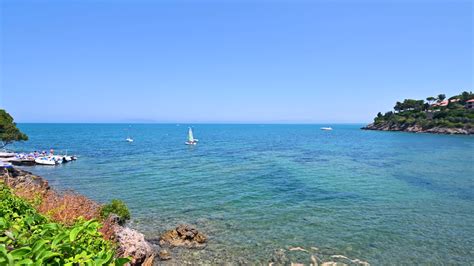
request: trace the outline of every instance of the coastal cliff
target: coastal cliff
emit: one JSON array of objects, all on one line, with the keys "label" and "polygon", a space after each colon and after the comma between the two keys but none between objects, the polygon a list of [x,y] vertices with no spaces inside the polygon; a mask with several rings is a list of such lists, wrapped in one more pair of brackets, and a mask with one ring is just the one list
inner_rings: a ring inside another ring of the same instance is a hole
[{"label": "coastal cliff", "polygon": [[450,134],[458,134],[469,135],[474,134],[474,94],[471,92],[464,92],[460,94],[453,96],[446,100],[446,96],[442,93],[436,97],[426,97],[427,101],[421,100],[406,99],[402,102],[397,102],[393,110],[383,114],[379,112],[372,123],[361,128],[365,130],[398,131],[421,133]]},{"label": "coastal cliff", "polygon": [[468,128],[470,127],[462,128],[436,127],[430,128],[423,128],[422,126],[415,124],[401,124],[386,122],[382,123],[377,123],[379,124],[372,123],[362,128],[362,129],[367,130],[391,131],[400,131],[418,133],[423,133],[446,134],[460,134],[465,135],[474,134],[474,128]]}]

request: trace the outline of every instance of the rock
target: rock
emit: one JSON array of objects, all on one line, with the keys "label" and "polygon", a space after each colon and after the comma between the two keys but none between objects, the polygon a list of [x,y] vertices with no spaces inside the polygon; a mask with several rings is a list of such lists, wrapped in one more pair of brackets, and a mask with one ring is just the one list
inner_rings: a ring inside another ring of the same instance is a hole
[{"label": "rock", "polygon": [[331,258],[339,259],[343,259],[350,260],[348,257],[341,255],[332,255]]},{"label": "rock", "polygon": [[135,230],[129,228],[116,225],[114,229],[115,229],[115,238],[119,245],[117,252],[118,256],[126,257],[130,256],[132,258],[131,265],[147,265],[146,263],[153,263],[154,254],[153,250],[150,244],[145,240],[144,235]]},{"label": "rock", "polygon": [[288,251],[300,251],[309,252],[307,250],[300,247],[292,247],[288,249],[290,250]]},{"label": "rock", "polygon": [[419,125],[415,124],[411,125],[407,124],[400,124],[389,122],[385,122],[377,124],[372,123],[362,128],[362,129],[367,130],[393,131],[401,131],[419,133],[424,133],[447,134],[460,134],[467,135],[474,134],[474,128],[462,127],[464,128],[455,128],[439,127],[435,127],[428,129],[424,129]]},{"label": "rock", "polygon": [[338,262],[330,261],[329,262],[325,262],[320,265],[322,266],[347,266],[347,264],[342,263]]},{"label": "rock", "polygon": [[357,259],[353,259],[355,260],[352,260],[352,262],[358,265],[365,266],[370,266],[370,264],[368,262]]},{"label": "rock", "polygon": [[279,265],[287,265],[288,263],[288,259],[287,257],[284,249],[280,249],[275,251],[272,258],[271,257],[271,262],[276,264]]},{"label": "rock", "polygon": [[160,240],[159,242],[160,246],[164,247],[168,246],[175,247],[200,248],[205,247],[205,242],[207,241],[207,237],[195,228],[189,225],[178,225],[175,229],[167,231],[160,236]]},{"label": "rock", "polygon": [[161,261],[162,260],[170,260],[172,258],[170,252],[166,249],[161,249],[158,254],[158,255]]}]

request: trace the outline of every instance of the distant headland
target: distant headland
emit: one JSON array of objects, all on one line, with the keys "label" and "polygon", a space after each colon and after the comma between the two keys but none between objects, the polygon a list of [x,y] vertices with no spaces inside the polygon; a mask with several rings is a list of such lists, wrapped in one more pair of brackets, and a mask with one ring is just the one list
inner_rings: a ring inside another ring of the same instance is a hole
[{"label": "distant headland", "polygon": [[422,133],[453,134],[463,134],[467,135],[474,134],[474,93],[465,91],[460,94],[446,99],[445,94],[441,94],[436,97],[428,97],[424,100],[405,99],[403,102],[397,102],[394,107],[394,111],[390,111],[383,114],[379,112],[372,123],[362,128],[366,130],[399,131]]}]

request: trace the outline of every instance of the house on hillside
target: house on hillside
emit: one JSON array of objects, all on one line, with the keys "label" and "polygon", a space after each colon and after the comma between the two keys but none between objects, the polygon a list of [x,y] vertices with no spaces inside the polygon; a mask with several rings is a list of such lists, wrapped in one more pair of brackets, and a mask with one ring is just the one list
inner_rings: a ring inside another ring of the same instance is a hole
[{"label": "house on hillside", "polygon": [[434,107],[438,107],[438,106],[440,107],[447,106],[449,102],[447,101],[449,100],[443,100],[443,101],[435,103],[434,103],[430,106]]},{"label": "house on hillside", "polygon": [[470,110],[474,109],[474,99],[473,99],[466,101],[465,108],[470,109],[472,109]]},{"label": "house on hillside", "polygon": [[450,103],[460,102],[459,101],[461,100],[458,98],[454,98],[449,100],[444,100],[440,102],[434,103],[430,106],[435,107],[442,107],[446,106]]}]

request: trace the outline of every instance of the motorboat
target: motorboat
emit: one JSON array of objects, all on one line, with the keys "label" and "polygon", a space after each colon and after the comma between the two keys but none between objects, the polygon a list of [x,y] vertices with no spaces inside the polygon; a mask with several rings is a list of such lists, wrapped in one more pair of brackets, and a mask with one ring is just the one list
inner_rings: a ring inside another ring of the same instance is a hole
[{"label": "motorboat", "polygon": [[329,131],[334,130],[330,127],[321,127],[320,129],[325,131]]},{"label": "motorboat", "polygon": [[65,160],[64,161],[64,156],[57,155],[53,155],[49,157],[56,161],[57,164],[62,164]]},{"label": "motorboat", "polygon": [[40,158],[36,158],[35,161],[37,164],[44,165],[55,165],[59,163],[53,158],[55,157],[38,157]]},{"label": "motorboat", "polygon": [[11,163],[7,162],[0,161],[0,168],[4,168],[6,169],[11,168],[13,167]]}]

